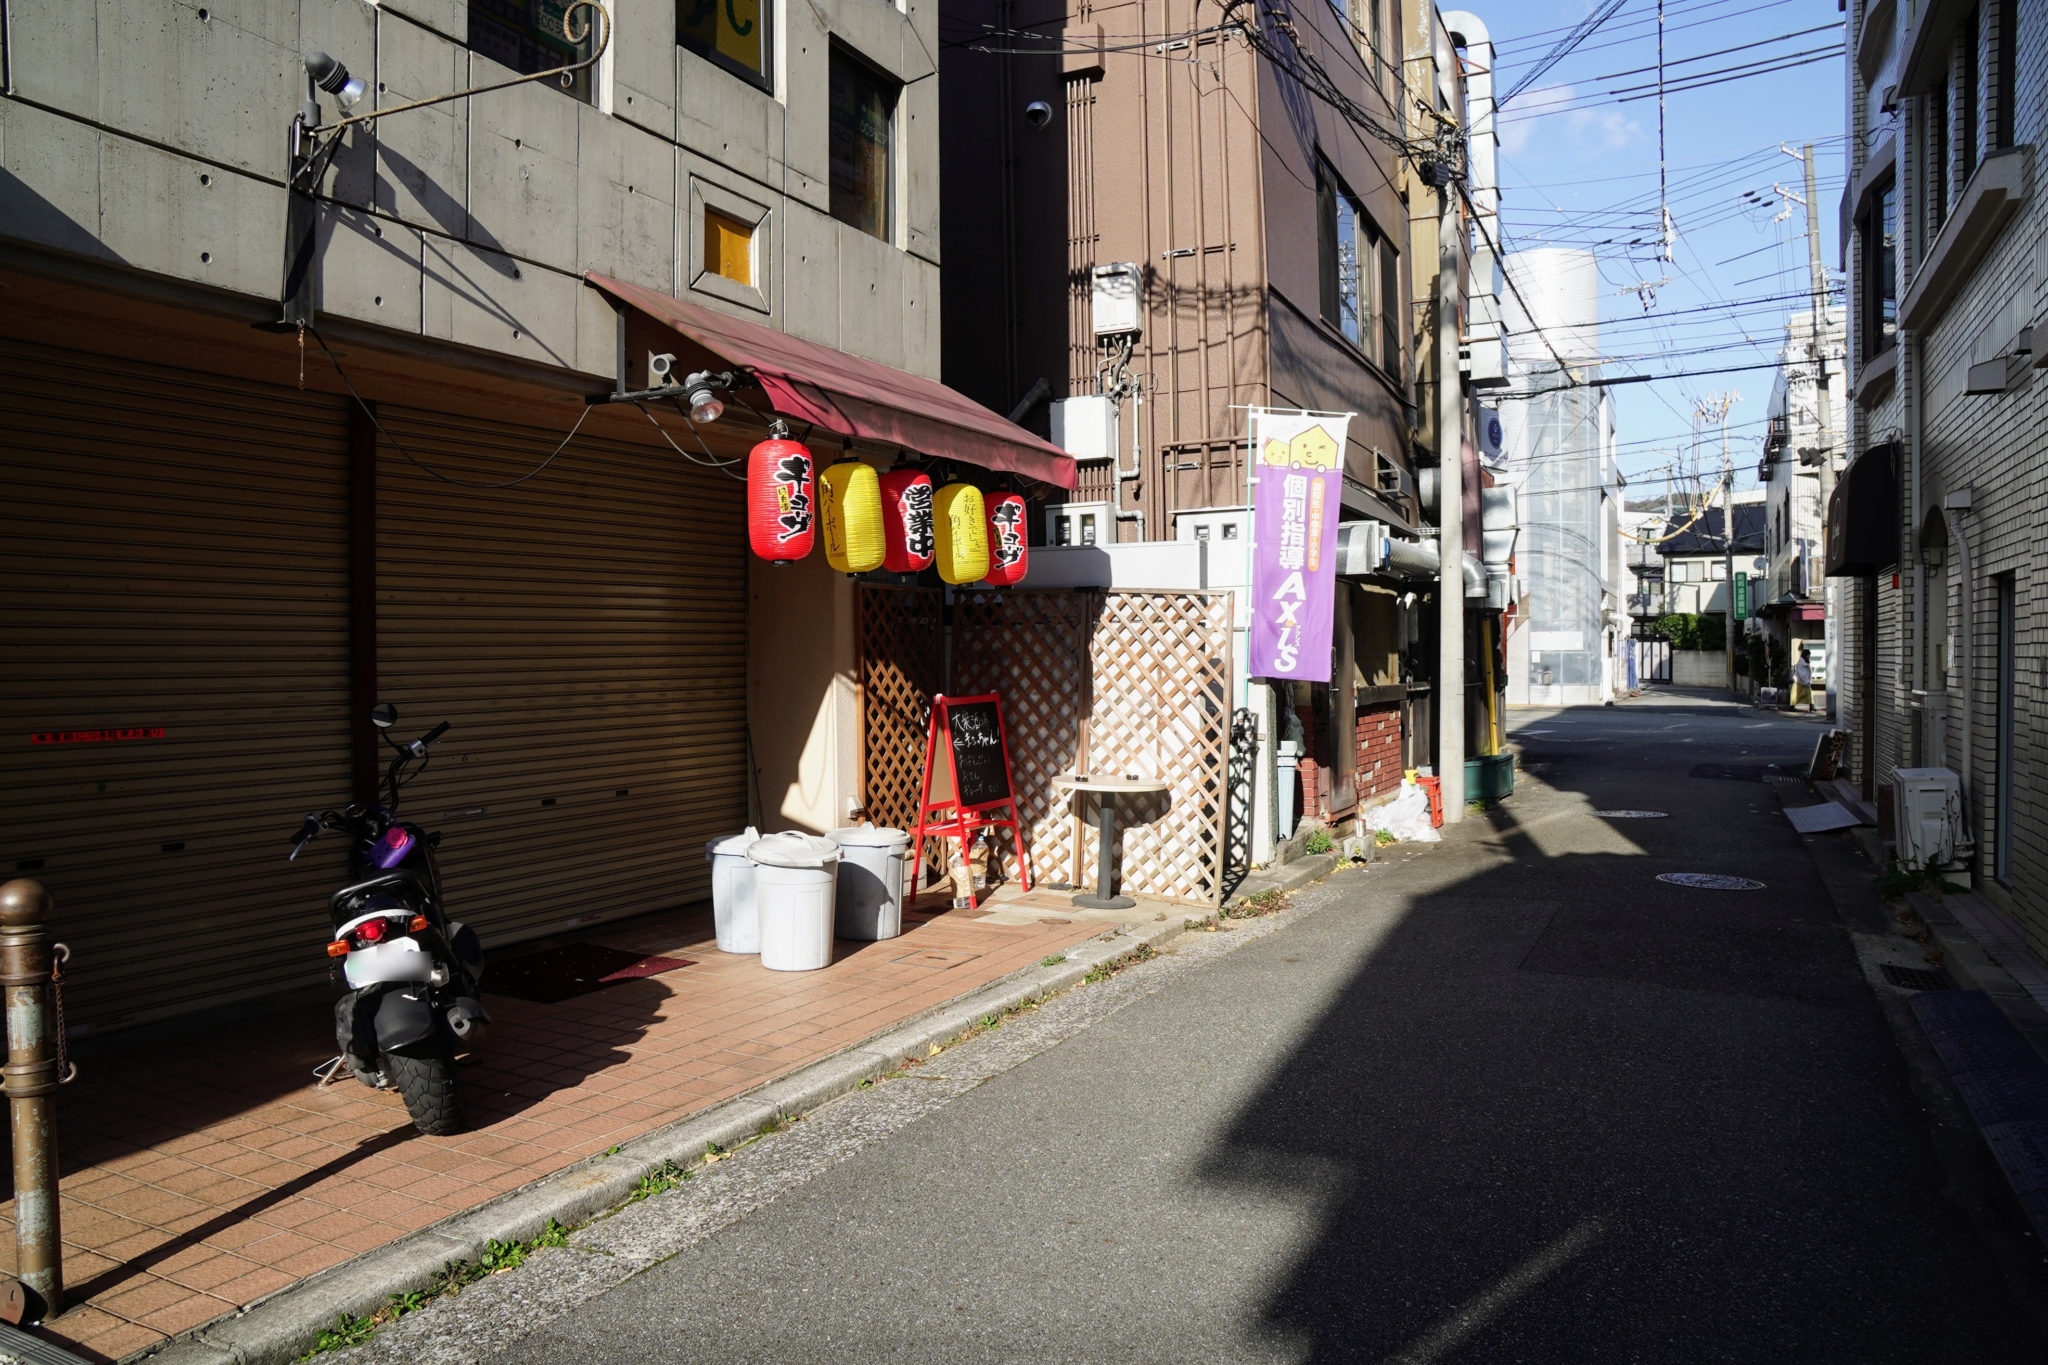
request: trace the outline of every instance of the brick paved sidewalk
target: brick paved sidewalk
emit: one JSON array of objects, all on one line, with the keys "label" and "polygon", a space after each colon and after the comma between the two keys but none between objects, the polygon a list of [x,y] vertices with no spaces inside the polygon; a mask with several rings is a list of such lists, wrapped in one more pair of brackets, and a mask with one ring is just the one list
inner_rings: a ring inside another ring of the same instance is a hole
[{"label": "brick paved sidewalk", "polygon": [[[837,944],[837,960],[824,971],[782,974],[716,951],[707,911],[652,916],[603,929],[591,941],[643,953],[692,959],[694,965],[548,1006],[491,994],[484,992],[496,1023],[480,1058],[461,1064],[469,1127],[452,1138],[419,1136],[398,1098],[348,1081],[318,1090],[311,1069],[334,1054],[327,996],[308,994],[289,1011],[243,1019],[223,1041],[187,1029],[166,1039],[144,1028],[107,1038],[60,1098],[60,1146],[68,1310],[49,1324],[48,1335],[97,1358],[116,1359],[219,1316],[327,1267],[780,1076],[1078,943],[1103,927],[1045,892],[1018,900],[952,912],[928,898],[894,941]],[[0,1268],[13,1269],[12,1201],[0,1205]],[[1145,906],[1146,919],[1184,907]]]}]

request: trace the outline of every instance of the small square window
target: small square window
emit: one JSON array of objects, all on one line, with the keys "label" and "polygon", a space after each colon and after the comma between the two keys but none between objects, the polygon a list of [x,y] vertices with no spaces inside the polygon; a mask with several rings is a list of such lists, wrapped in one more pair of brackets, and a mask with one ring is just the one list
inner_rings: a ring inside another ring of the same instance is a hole
[{"label": "small square window", "polygon": [[753,226],[729,215],[707,208],[704,215],[704,270],[746,286],[753,286]]},{"label": "small square window", "polygon": [[1224,524],[1222,528],[1222,540],[1234,540],[1239,538],[1239,529],[1237,524],[1233,522]]},{"label": "small square window", "polygon": [[1194,529],[1194,538],[1198,541],[1206,541],[1210,539],[1210,527],[1205,524],[1198,524]]},{"label": "small square window", "polygon": [[1081,525],[1081,535],[1080,544],[1084,546],[1094,546],[1097,542],[1097,533],[1096,518],[1094,514],[1083,514],[1080,519]]}]

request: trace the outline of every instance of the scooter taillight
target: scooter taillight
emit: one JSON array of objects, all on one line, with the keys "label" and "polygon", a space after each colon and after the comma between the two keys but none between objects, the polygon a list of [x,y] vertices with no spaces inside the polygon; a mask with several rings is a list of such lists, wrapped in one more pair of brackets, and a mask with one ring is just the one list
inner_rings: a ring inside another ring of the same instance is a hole
[{"label": "scooter taillight", "polygon": [[355,936],[365,944],[378,944],[386,938],[390,928],[390,921],[379,918],[365,921],[355,929]]},{"label": "scooter taillight", "polygon": [[380,838],[372,858],[380,870],[389,870],[403,860],[413,840],[409,832],[402,827],[394,825]]}]

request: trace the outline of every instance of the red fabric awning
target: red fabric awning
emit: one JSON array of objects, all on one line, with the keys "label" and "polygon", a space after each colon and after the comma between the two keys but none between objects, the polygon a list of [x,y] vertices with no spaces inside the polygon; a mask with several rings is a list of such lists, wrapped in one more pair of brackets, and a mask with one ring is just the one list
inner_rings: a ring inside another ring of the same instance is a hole
[{"label": "red fabric awning", "polygon": [[941,383],[593,272],[584,277],[590,284],[698,343],[733,365],[750,370],[780,414],[846,436],[903,446],[925,454],[1016,474],[1070,490],[1077,486],[1076,462],[1061,449]]}]

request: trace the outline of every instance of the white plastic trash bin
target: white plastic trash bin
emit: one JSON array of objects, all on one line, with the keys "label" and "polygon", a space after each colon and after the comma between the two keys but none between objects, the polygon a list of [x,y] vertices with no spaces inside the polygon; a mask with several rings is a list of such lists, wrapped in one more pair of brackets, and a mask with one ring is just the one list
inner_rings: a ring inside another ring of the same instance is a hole
[{"label": "white plastic trash bin", "polygon": [[774,970],[797,971],[820,969],[830,965],[834,933],[834,905],[839,846],[830,839],[794,832],[765,836],[749,847],[747,857],[754,865],[762,967]]},{"label": "white plastic trash bin", "polygon": [[743,833],[710,841],[706,847],[707,860],[712,863],[712,897],[717,946],[724,953],[749,956],[760,952],[760,932],[756,900],[755,866],[747,857],[747,850],[761,838],[757,829],[750,826]]},{"label": "white plastic trash bin", "polygon": [[901,934],[901,912],[909,835],[902,830],[864,826],[835,829],[828,835],[842,850],[837,872],[836,901],[836,924],[838,937],[862,940],[884,940]]}]

